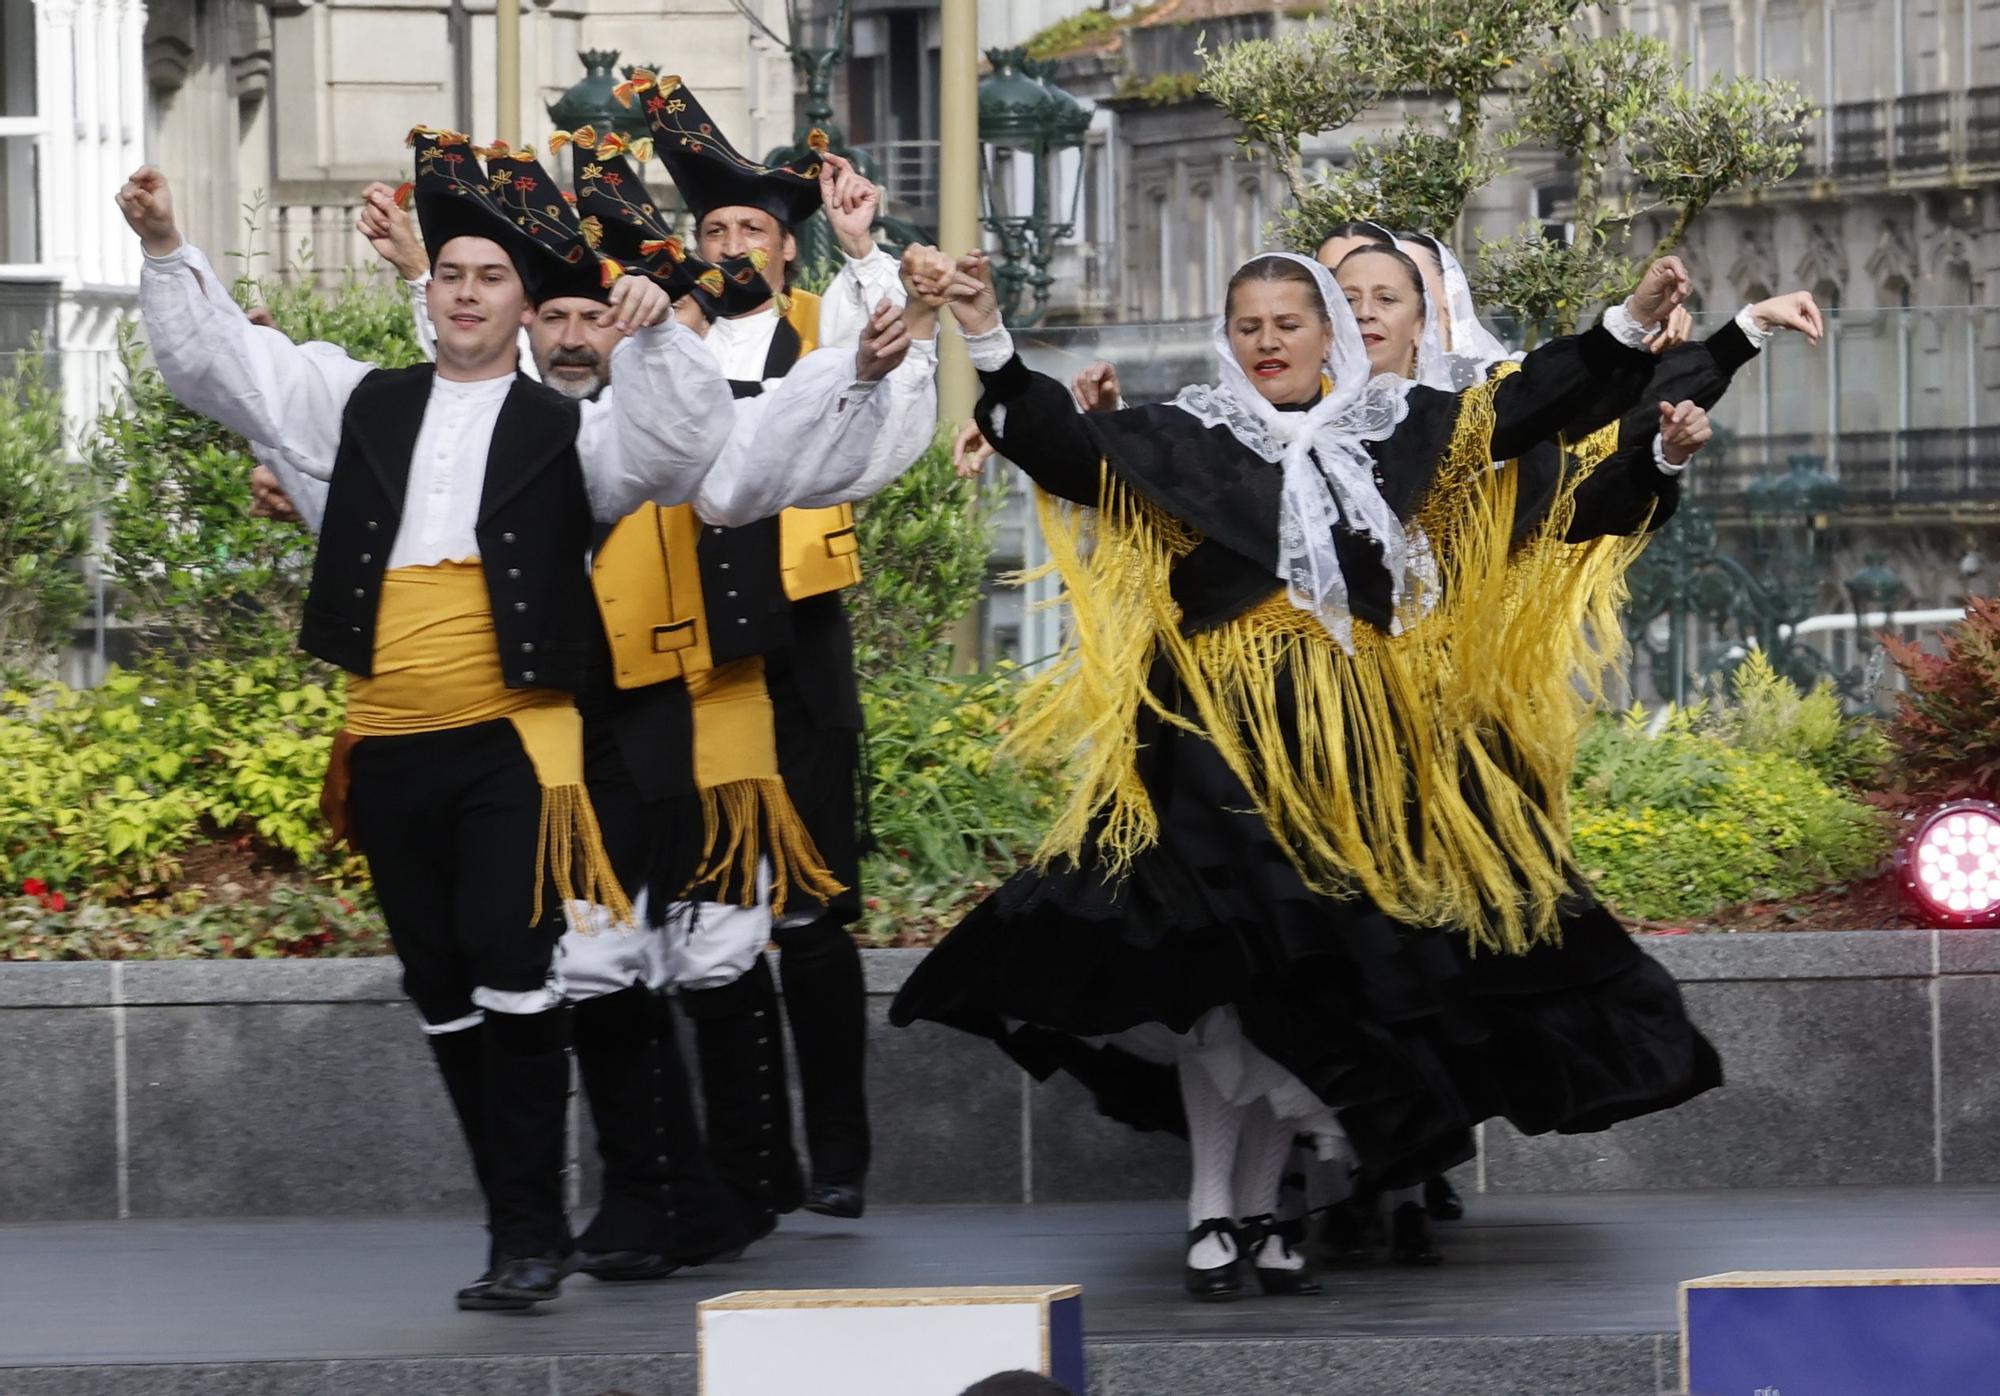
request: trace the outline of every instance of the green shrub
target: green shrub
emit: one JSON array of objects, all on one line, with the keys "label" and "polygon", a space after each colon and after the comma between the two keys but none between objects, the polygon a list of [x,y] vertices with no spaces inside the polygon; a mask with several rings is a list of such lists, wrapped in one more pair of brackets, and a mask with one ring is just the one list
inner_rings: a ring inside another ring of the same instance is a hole
[{"label": "green shrub", "polygon": [[1655,920],[1700,916],[1731,903],[1783,897],[1868,874],[1878,866],[1889,842],[1884,821],[1854,792],[1831,783],[1812,764],[1794,754],[1733,744],[1710,711],[1699,705],[1669,713],[1663,729],[1654,734],[1644,709],[1601,719],[1584,735],[1572,784],[1572,830],[1576,857],[1600,896],[1624,914]]},{"label": "green shrub", "polygon": [[964,906],[1016,870],[1052,818],[1056,783],[1049,773],[1027,768],[999,753],[1013,711],[1016,683],[1013,674],[946,676],[914,664],[871,675],[862,694],[868,729],[866,778],[872,789],[872,824],[878,847],[863,869],[868,910],[863,926],[873,940],[885,943],[910,930],[942,930]]},{"label": "green shrub", "polygon": [[17,687],[0,694],[0,887],[35,880],[70,895],[120,901],[164,897],[173,890],[188,850],[215,839],[234,839],[259,860],[337,885],[365,885],[359,861],[328,851],[316,803],[341,706],[338,690],[311,680],[290,657],[265,657],[233,663],[208,659],[185,671],[157,665],[143,672],[113,671],[97,689],[76,692],[56,683]]},{"label": "green shrub", "polygon": [[62,644],[84,610],[87,596],[79,566],[89,551],[94,494],[87,472],[71,461],[65,448],[61,394],[50,378],[39,341],[15,359],[11,369],[0,381],[0,671],[28,667]]},{"label": "green shrub", "polygon": [[983,487],[957,479],[951,459],[951,430],[942,427],[930,447],[909,472],[855,509],[863,582],[846,595],[859,671],[865,678],[894,667],[920,663],[941,672],[948,663],[936,653],[950,632],[977,602],[992,550],[994,514],[1003,486],[997,473],[990,472],[994,482]]}]

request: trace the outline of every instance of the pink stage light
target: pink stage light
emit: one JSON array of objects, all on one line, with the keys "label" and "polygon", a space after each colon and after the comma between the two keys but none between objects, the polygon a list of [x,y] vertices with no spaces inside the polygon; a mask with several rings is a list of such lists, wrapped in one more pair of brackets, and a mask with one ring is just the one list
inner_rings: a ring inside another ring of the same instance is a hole
[{"label": "pink stage light", "polygon": [[2000,805],[1980,800],[1960,800],[1941,806],[1924,816],[1895,859],[1905,893],[1921,907],[1929,924],[1946,927],[2000,927]]}]

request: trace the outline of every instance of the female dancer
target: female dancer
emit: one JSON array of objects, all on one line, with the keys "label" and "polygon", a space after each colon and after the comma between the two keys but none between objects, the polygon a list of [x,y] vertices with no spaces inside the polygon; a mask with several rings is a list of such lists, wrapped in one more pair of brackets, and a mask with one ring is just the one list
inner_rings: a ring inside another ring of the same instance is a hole
[{"label": "female dancer", "polygon": [[[1362,334],[1329,272],[1307,259],[1270,253],[1237,271],[1215,333],[1219,385],[1187,389],[1174,404],[1082,416],[1061,384],[1030,372],[1013,353],[981,258],[968,259],[951,302],[985,381],[979,427],[1043,488],[1043,522],[1073,610],[1070,652],[1025,698],[1020,746],[1069,763],[1073,796],[1036,862],[973,912],[920,966],[894,1004],[892,1021],[933,1020],[991,1037],[1038,1077],[1070,1070],[1114,1119],[1186,1133],[1194,1155],[1186,1284],[1199,1297],[1234,1296],[1246,1253],[1266,1293],[1317,1288],[1270,1216],[1293,1135],[1352,1149],[1370,1181],[1409,1186],[1470,1155],[1473,1123],[1500,1114],[1531,1130],[1593,1128],[1677,1103],[1719,1082],[1717,1058],[1685,1017],[1673,981],[1574,886],[1551,743],[1520,737],[1570,716],[1507,708],[1502,676],[1466,674],[1459,659],[1492,648],[1482,635],[1520,625],[1510,553],[1521,519],[1561,502],[1569,529],[1611,531],[1645,518],[1653,498],[1566,501],[1556,471],[1526,449],[1594,411],[1605,421],[1636,400],[1653,367],[1641,340],[1686,294],[1685,276],[1670,258],[1587,335],[1551,341],[1517,367],[1455,395],[1372,372]],[[1473,947],[1495,966],[1479,987],[1464,972]]]}]

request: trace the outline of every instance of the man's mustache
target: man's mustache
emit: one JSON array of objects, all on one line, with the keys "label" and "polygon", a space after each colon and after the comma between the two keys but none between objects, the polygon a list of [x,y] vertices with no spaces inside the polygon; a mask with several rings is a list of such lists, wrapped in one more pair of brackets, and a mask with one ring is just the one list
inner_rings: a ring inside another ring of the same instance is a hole
[{"label": "man's mustache", "polygon": [[570,349],[558,348],[550,353],[548,360],[550,368],[567,367],[576,367],[596,370],[602,366],[602,357],[590,348],[580,348]]}]

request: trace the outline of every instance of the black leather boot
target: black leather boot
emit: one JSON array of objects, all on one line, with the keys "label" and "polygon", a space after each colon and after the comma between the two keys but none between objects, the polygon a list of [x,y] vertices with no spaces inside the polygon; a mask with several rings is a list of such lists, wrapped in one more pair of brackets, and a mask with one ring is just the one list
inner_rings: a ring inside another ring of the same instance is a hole
[{"label": "black leather boot", "polygon": [[[436,1061],[464,1137],[483,1199],[488,1193],[488,1154],[485,1138],[485,1049],[482,1031],[475,1027],[452,1032],[427,1035],[426,1041]],[[532,1307],[532,1300],[496,1298],[491,1291],[495,1272],[489,1255],[489,1266],[476,1280],[460,1289],[454,1298],[458,1307],[465,1310],[520,1310]]]},{"label": "black leather boot", "polygon": [[486,1138],[489,1155],[488,1211],[493,1253],[489,1298],[537,1303],[556,1298],[573,1256],[563,1204],[567,1103],[570,1074],[563,1009],[530,1015],[489,1013],[481,1030],[485,1049]]},{"label": "black leather boot", "polygon": [[1424,1186],[1424,1199],[1426,1210],[1432,1219],[1440,1221],[1458,1221],[1465,1215],[1465,1208],[1461,1197],[1448,1177],[1440,1175],[1429,1180]]},{"label": "black leather boot", "polygon": [[725,1188],[733,1195],[752,1239],[760,1239],[776,1228],[778,1216],[800,1208],[805,1186],[794,1147],[776,988],[767,962],[761,957],[734,983],[716,988],[684,991],[677,997],[696,1030],[710,1159]]},{"label": "black leather boot", "polygon": [[1241,1274],[1242,1244],[1230,1219],[1214,1218],[1204,1221],[1188,1233],[1186,1245],[1190,1251],[1200,1241],[1211,1236],[1226,1236],[1235,1248],[1235,1258],[1220,1266],[1203,1268],[1184,1263],[1184,1284],[1189,1294],[1196,1299],[1213,1302],[1234,1300],[1240,1294],[1242,1286]]},{"label": "black leather boot", "polygon": [[811,1177],[804,1204],[807,1210],[834,1217],[859,1218],[865,1209],[864,1187],[871,1149],[865,1082],[867,1030],[865,981],[858,946],[839,919],[829,916],[801,926],[776,928],[774,935],[780,949],[779,976],[799,1074]]},{"label": "black leather boot", "polygon": [[1434,1267],[1444,1263],[1444,1257],[1436,1248],[1432,1236],[1429,1217],[1422,1205],[1415,1202],[1405,1202],[1397,1207],[1392,1218],[1390,1257],[1395,1264],[1417,1267]]},{"label": "black leather boot", "polygon": [[1294,1254],[1293,1247],[1284,1240],[1282,1226],[1271,1214],[1241,1219],[1237,1233],[1240,1251],[1252,1267],[1261,1290],[1267,1296],[1320,1294],[1322,1287],[1306,1266],[1295,1270],[1281,1267],[1265,1267],[1259,1263],[1266,1241],[1277,1237],[1288,1254]]},{"label": "black leather boot", "polygon": [[734,1202],[713,1173],[697,1125],[670,1004],[663,997],[638,986],[578,1004],[573,1008],[576,1056],[603,1163],[603,1197],[594,1220],[578,1238],[579,1270],[602,1281],[633,1281],[660,1278],[742,1246],[749,1239]]}]

